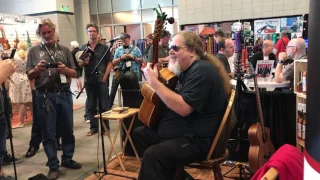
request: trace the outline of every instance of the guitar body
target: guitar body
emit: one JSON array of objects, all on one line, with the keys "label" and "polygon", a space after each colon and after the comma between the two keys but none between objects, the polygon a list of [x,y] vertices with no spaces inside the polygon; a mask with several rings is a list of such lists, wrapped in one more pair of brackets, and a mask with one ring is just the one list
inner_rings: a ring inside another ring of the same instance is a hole
[{"label": "guitar body", "polygon": [[[141,110],[140,110],[138,115],[140,120],[147,126],[151,128],[156,127],[159,123],[161,115],[160,113],[161,113],[165,106],[158,95],[156,93],[146,82],[141,89],[141,92],[144,97],[144,99],[140,107]],[[165,68],[159,71],[160,75],[160,79],[168,88],[173,89],[175,88],[178,80],[177,76],[168,70],[168,69]]]},{"label": "guitar body", "polygon": [[275,149],[270,139],[270,129],[266,127],[264,127],[266,136],[266,140],[264,142],[263,138],[263,134],[262,129],[263,128],[260,123],[256,123],[256,124],[251,125],[248,131],[248,137],[250,144],[249,152],[248,156],[250,169],[251,169],[253,173],[257,172],[259,169],[261,167],[269,160],[271,156],[275,151]]}]

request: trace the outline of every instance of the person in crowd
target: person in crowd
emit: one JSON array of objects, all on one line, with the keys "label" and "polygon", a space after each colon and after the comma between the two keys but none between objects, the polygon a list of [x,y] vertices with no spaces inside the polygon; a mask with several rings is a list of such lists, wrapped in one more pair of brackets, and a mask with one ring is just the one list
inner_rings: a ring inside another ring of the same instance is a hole
[{"label": "person in crowd", "polygon": [[61,167],[73,169],[79,169],[83,166],[72,159],[74,154],[75,146],[75,138],[73,132],[73,102],[70,87],[71,78],[75,78],[76,74],[75,67],[70,50],[66,47],[57,43],[55,33],[56,25],[52,23],[50,19],[42,19],[39,24],[36,33],[41,39],[40,45],[37,45],[30,48],[27,60],[27,74],[29,79],[31,80],[35,79],[37,108],[37,113],[40,118],[41,116],[41,125],[43,146],[48,159],[46,164],[49,168],[48,179],[58,179],[60,175],[59,166],[59,160],[57,156],[56,127],[59,123],[58,127],[61,136],[63,153],[61,157]]},{"label": "person in crowd", "polygon": [[281,52],[286,52],[286,46],[287,46],[289,41],[290,41],[289,39],[286,31],[282,31],[280,34],[280,39],[278,39],[278,40],[275,47],[274,54],[275,52],[277,59],[279,54]]},{"label": "person in crowd", "polygon": [[262,47],[262,51],[257,53],[253,55],[250,61],[252,64],[254,69],[256,69],[256,65],[258,60],[276,60],[276,57],[274,53],[273,52],[274,45],[272,41],[270,40],[265,40],[263,43]]},{"label": "person in crowd", "polygon": [[[11,176],[5,175],[3,169],[4,159],[7,155],[6,146],[6,137],[7,121],[8,121],[5,116],[5,99],[4,99],[2,90],[0,90],[0,179],[7,180],[15,180],[15,178]],[[15,71],[16,65],[15,65],[13,60],[7,60],[3,61],[0,61],[0,68],[2,69],[0,72],[0,82],[1,84],[9,78]],[[11,156],[10,156],[11,158],[13,157]]]},{"label": "person in crowd", "polygon": [[253,48],[253,52],[256,53],[263,51],[262,50],[263,38],[262,37],[258,37],[258,39],[257,39]]},{"label": "person in crowd", "polygon": [[12,81],[10,82],[9,87],[9,94],[11,101],[11,103],[18,104],[19,108],[19,123],[15,125],[12,127],[13,129],[17,128],[21,128],[24,127],[24,120],[26,116],[26,106],[27,104],[32,102],[32,96],[31,92],[30,83],[26,74],[26,69],[27,51],[28,47],[26,42],[21,40],[18,44],[18,53],[16,53],[14,57],[15,63],[17,67],[14,73],[10,77]]},{"label": "person in crowd", "polygon": [[[293,88],[294,72],[294,64],[292,60],[306,59],[307,58],[306,53],[306,44],[305,40],[301,38],[290,40],[287,47],[286,48],[286,52],[279,53],[279,60],[276,68],[274,81],[279,83],[285,81],[289,80],[290,82],[290,88]],[[286,66],[284,69],[284,64],[286,64]],[[290,62],[290,63],[287,62],[291,61]]]},{"label": "person in crowd", "polygon": [[218,44],[219,49],[219,53],[216,56],[224,66],[226,70],[226,72],[232,76],[233,72],[231,72],[230,63],[229,65],[228,59],[231,57],[233,57],[235,49],[234,44],[234,43],[231,39],[221,38]]},{"label": "person in crowd", "polygon": [[224,38],[225,38],[225,36],[224,32],[219,29],[219,30],[216,31],[213,37],[214,37],[215,42],[218,44],[221,39]]},{"label": "person in crowd", "polygon": [[[168,49],[170,37],[171,35],[169,31],[165,30],[161,32],[158,48],[158,59],[160,63],[168,63],[169,59],[169,49]],[[152,62],[153,58],[153,47],[152,45],[149,49],[148,54],[148,62]]]},{"label": "person in crowd", "polygon": [[[98,75],[94,75],[90,80],[90,75],[94,70],[94,69],[108,48],[108,46],[99,42],[98,37],[99,33],[99,29],[97,25],[93,23],[86,24],[86,31],[89,38],[89,42],[83,45],[79,50],[83,51],[87,48],[91,48],[93,52],[92,52],[91,56],[86,57],[85,60],[78,64],[80,67],[84,67],[85,73],[85,81],[89,81],[86,87],[87,98],[88,104],[87,102],[88,113],[90,120],[90,131],[85,135],[91,136],[98,133],[99,128],[99,124],[98,119],[93,116],[97,114],[97,103],[98,98],[101,103],[101,107],[100,111],[103,112],[107,111],[108,109],[109,89],[108,91],[109,83],[109,75],[112,68],[111,58],[111,52],[109,52],[104,56],[102,61],[99,65],[97,70],[100,72]],[[104,121],[108,129],[110,129],[109,125],[109,121]],[[99,95],[97,90],[99,87]]]},{"label": "person in crowd", "polygon": [[[174,179],[176,169],[190,163],[204,160],[208,153],[212,143],[213,138],[216,134],[227,106],[227,99],[231,90],[230,83],[230,79],[223,65],[214,57],[204,52],[202,41],[195,33],[188,31],[181,31],[173,36],[172,41],[172,45],[169,52],[170,57],[168,69],[179,77],[179,84],[176,88],[176,91],[172,91],[158,80],[158,71],[157,66],[151,67],[150,62],[144,70],[148,84],[155,91],[162,101],[167,107],[162,115],[158,128],[149,128],[145,126],[136,128],[133,133],[133,140],[140,156],[142,156],[142,162],[139,174],[139,179],[143,180],[156,179]],[[204,87],[207,90],[203,91]]]},{"label": "person in crowd", "polygon": [[[120,75],[123,75],[126,71],[130,71],[134,72],[138,79],[139,80],[143,79],[141,78],[140,65],[142,61],[142,55],[139,48],[131,44],[130,39],[130,35],[126,33],[124,33],[120,36],[120,40],[124,41],[123,42],[123,45],[116,49],[112,63],[116,68],[117,66],[117,70]],[[120,83],[119,75],[115,75],[113,78],[112,83],[109,101],[108,104],[109,104],[109,108],[112,108],[117,90]]]},{"label": "person in crowd", "polygon": [[72,51],[71,52],[73,57],[74,63],[76,67],[77,77],[76,75],[77,83],[77,88],[76,92],[80,92],[82,88],[82,76],[83,68],[80,67],[78,62],[77,61],[76,56],[75,58],[76,53],[80,51],[79,47],[79,43],[76,41],[72,41],[71,43],[71,47]]},{"label": "person in crowd", "polygon": [[153,40],[153,34],[149,34],[146,38],[146,47],[143,54],[144,55],[147,60],[148,58],[148,53],[150,49],[151,46],[152,48]]}]

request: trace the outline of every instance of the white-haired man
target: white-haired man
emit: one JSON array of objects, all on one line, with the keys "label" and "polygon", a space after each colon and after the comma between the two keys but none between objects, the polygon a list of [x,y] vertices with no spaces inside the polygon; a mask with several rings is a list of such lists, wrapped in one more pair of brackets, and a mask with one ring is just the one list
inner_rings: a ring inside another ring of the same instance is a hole
[{"label": "white-haired man", "polygon": [[290,41],[286,47],[286,52],[283,52],[279,53],[279,61],[276,68],[275,77],[274,81],[279,83],[286,80],[290,80],[290,85],[291,89],[293,87],[294,69],[294,63],[289,64],[284,68],[283,69],[283,64],[289,62],[286,60],[291,59],[296,60],[301,59],[305,59],[307,58],[306,53],[306,44],[305,40],[301,38],[297,38]]},{"label": "white-haired man", "polygon": [[69,44],[71,44],[71,48],[73,50],[71,52],[73,57],[74,63],[76,67],[76,71],[77,73],[76,77],[77,81],[77,91],[75,92],[80,92],[82,88],[82,76],[83,68],[80,67],[78,62],[77,61],[76,56],[77,52],[81,51],[80,50],[79,47],[79,43],[77,41],[73,41]]}]

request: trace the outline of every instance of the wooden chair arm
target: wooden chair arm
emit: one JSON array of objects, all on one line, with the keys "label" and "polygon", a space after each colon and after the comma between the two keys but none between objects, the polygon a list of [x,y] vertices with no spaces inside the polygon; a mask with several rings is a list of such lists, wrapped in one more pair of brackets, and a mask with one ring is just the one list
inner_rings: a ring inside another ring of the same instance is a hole
[{"label": "wooden chair arm", "polygon": [[278,176],[278,172],[275,168],[271,167],[273,168],[270,168],[260,180],[276,180]]},{"label": "wooden chair arm", "polygon": [[223,156],[213,159],[202,161],[200,164],[203,166],[207,167],[211,167],[217,164],[219,164],[223,162],[227,159],[229,153],[228,149],[226,149],[224,154],[223,155]]}]

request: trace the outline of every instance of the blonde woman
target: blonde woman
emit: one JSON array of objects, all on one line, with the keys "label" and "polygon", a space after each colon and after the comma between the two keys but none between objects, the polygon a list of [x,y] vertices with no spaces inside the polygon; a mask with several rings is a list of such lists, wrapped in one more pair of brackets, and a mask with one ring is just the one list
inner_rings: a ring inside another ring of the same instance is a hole
[{"label": "blonde woman", "polygon": [[9,90],[9,95],[11,99],[11,102],[19,105],[19,118],[20,120],[18,124],[13,126],[12,128],[20,128],[24,127],[24,119],[26,116],[26,104],[32,102],[32,97],[30,85],[26,72],[27,49],[28,47],[26,41],[20,41],[18,45],[18,52],[16,53],[14,57],[15,63],[17,67],[15,71],[11,76],[12,82],[10,83]]}]

